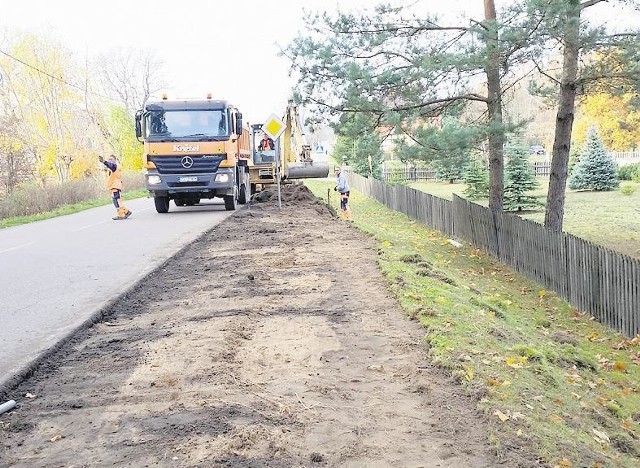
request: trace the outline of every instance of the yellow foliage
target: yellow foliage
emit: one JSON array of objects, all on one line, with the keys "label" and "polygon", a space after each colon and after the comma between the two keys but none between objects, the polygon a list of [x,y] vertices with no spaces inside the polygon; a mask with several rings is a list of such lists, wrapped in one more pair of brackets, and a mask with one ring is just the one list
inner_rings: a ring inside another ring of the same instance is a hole
[{"label": "yellow foliage", "polygon": [[508,366],[512,367],[513,368],[522,368],[528,362],[528,358],[525,356],[518,356],[514,357],[510,357],[505,360]]},{"label": "yellow foliage", "polygon": [[467,381],[471,381],[474,379],[475,373],[473,368],[471,367],[465,367],[465,377]]},{"label": "yellow foliage", "polygon": [[618,371],[626,371],[627,367],[625,363],[621,361],[618,361],[614,362],[613,368]]},{"label": "yellow foliage", "polygon": [[631,103],[634,96],[630,94],[616,96],[604,93],[585,96],[578,105],[579,116],[576,120],[574,133],[578,142],[583,142],[586,138],[588,128],[595,124],[598,128],[599,134],[608,150],[617,151],[623,151],[631,149],[640,139],[640,111],[635,110]]},{"label": "yellow foliage", "polygon": [[553,467],[556,468],[570,468],[573,466],[570,461],[566,458],[563,458],[558,464]]},{"label": "yellow foliage", "polygon": [[493,414],[496,416],[503,422],[507,421],[509,418],[510,417],[499,410],[496,410]]}]

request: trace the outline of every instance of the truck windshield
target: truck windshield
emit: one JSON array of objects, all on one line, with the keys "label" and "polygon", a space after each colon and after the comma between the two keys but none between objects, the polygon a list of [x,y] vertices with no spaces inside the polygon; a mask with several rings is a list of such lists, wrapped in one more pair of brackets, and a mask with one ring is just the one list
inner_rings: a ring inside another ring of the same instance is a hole
[{"label": "truck windshield", "polygon": [[147,113],[145,117],[146,121],[146,129],[147,137],[153,139],[201,137],[215,137],[228,136],[228,125],[225,111],[221,110],[152,110]]}]

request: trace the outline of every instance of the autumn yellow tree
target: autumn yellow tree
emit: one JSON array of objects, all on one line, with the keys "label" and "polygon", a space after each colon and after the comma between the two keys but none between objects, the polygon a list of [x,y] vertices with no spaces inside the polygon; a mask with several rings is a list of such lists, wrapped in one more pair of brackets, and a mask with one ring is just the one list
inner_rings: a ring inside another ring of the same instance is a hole
[{"label": "autumn yellow tree", "polygon": [[69,54],[61,45],[48,42],[34,35],[26,35],[16,40],[11,48],[11,57],[4,59],[1,65],[4,71],[5,85],[11,98],[11,104],[19,121],[20,135],[33,156],[35,161],[35,172],[42,181],[54,176],[61,181],[69,180],[78,142],[73,137],[81,96],[70,84],[73,80],[73,69]]},{"label": "autumn yellow tree", "polygon": [[574,128],[577,143],[585,141],[588,129],[593,126],[597,127],[600,137],[607,149],[615,151],[624,151],[636,148],[640,143],[640,107],[637,102],[637,96],[631,93],[616,95],[603,92],[586,96],[579,102],[578,115]]}]

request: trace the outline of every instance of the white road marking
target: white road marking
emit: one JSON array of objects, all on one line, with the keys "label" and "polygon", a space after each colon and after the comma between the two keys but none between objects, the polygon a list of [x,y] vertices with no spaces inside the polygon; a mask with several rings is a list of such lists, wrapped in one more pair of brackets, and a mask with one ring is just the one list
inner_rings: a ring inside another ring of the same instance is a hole
[{"label": "white road marking", "polygon": [[[77,232],[97,226],[108,223],[110,221],[108,220],[105,220],[87,225],[71,230],[70,232]],[[149,210],[152,208],[146,208],[142,209],[136,210],[136,212],[140,212]]]},{"label": "white road marking", "polygon": [[90,224],[82,227],[71,230],[70,232],[77,232],[93,227],[101,225],[107,223],[107,221],[106,220]]},{"label": "white road marking", "polygon": [[31,242],[24,244],[9,248],[4,250],[0,250],[0,254],[8,252],[14,250],[22,248],[36,243],[34,242]]}]

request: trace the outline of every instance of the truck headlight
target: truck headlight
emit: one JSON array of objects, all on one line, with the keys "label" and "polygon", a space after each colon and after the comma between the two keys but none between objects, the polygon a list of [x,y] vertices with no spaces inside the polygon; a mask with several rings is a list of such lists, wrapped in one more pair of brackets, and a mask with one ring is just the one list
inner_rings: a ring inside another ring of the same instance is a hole
[{"label": "truck headlight", "polygon": [[227,174],[217,174],[215,177],[215,182],[218,182],[225,183],[229,181],[229,175]]},{"label": "truck headlight", "polygon": [[161,183],[161,179],[159,176],[155,175],[150,175],[147,180],[150,185],[156,185]]}]

